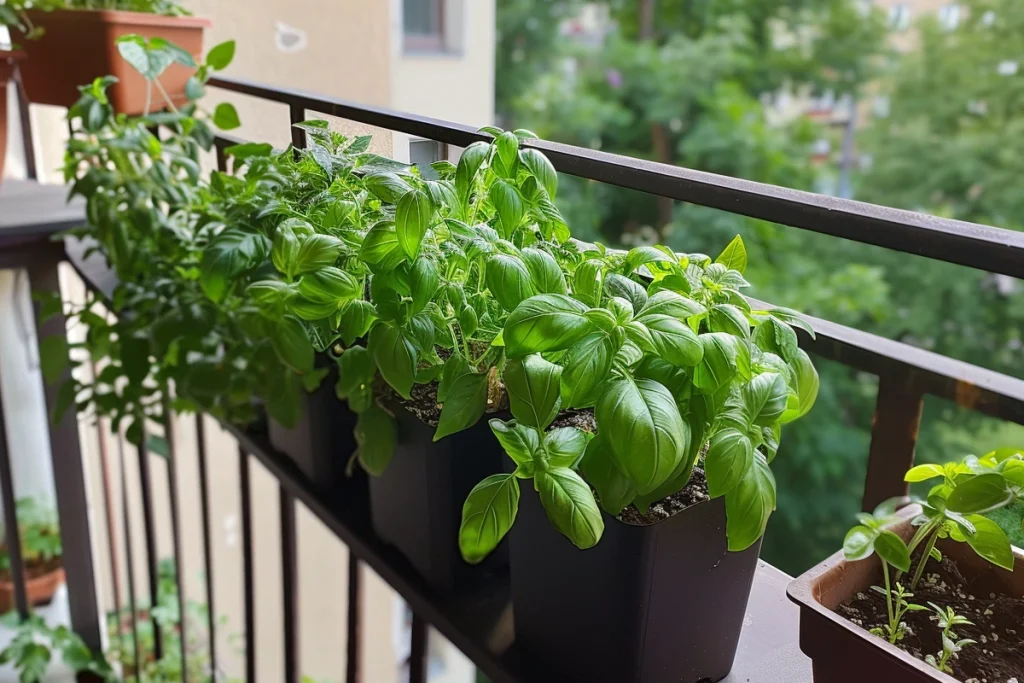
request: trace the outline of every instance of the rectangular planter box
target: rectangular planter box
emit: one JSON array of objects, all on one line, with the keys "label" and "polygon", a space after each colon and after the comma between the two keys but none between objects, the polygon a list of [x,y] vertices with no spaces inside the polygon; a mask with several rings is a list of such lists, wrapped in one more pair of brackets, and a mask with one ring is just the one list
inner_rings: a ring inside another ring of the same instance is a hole
[{"label": "rectangular planter box", "polygon": [[[876,555],[858,562],[847,562],[840,551],[793,581],[788,588],[788,597],[800,607],[800,645],[803,652],[812,659],[815,683],[859,683],[866,681],[912,683],[957,683],[955,678],[941,672],[849,621],[833,610],[858,594],[882,583],[880,560]],[[974,577],[976,590],[984,593],[1001,592],[1016,596],[1024,596],[1024,553],[1014,548],[1016,571],[1012,573],[990,564],[976,555],[967,543],[957,543],[947,539],[938,543],[943,554],[954,560],[965,577]],[[908,519],[891,529],[908,540],[913,531]]]},{"label": "rectangular planter box", "polygon": [[[212,25],[208,19],[193,17],[170,17],[134,12],[106,10],[64,10],[51,11],[29,10],[28,15],[33,23],[44,28],[44,33],[38,40],[20,40],[21,46],[27,57],[21,68],[27,96],[32,103],[69,107],[79,99],[78,86],[90,84],[97,77],[112,75],[120,80],[109,91],[112,106],[118,113],[141,114],[145,109],[147,86],[145,79],[120,56],[115,41],[121,36],[135,34],[148,38],[160,37],[174,43],[196,57],[203,55],[203,30]],[[194,70],[174,63],[158,80],[176,105],[186,104],[185,85]],[[158,111],[166,107],[159,92],[153,88],[151,110]]]},{"label": "rectangular planter box", "polygon": [[699,503],[656,525],[629,526],[605,514],[604,538],[594,548],[581,552],[551,526],[533,488],[524,481],[517,522],[511,533],[511,582],[517,648],[546,661],[568,683],[701,683],[723,679],[732,668],[758,559],[760,543],[739,553],[727,553],[725,505],[722,499]]},{"label": "rectangular planter box", "polygon": [[502,471],[504,452],[488,425],[486,416],[471,428],[449,436],[436,443],[432,441],[434,429],[397,404],[389,403],[385,406],[394,412],[398,426],[398,443],[392,460],[382,477],[369,477],[372,524],[377,535],[400,551],[435,590],[447,592],[476,583],[507,568],[509,551],[504,543],[480,565],[470,566],[462,559],[458,547],[458,533],[464,501],[474,486],[488,476]]},{"label": "rectangular planter box", "polygon": [[[345,469],[356,448],[354,432],[358,416],[349,409],[347,403],[338,399],[335,393],[337,371],[335,367],[315,392],[303,394],[303,404],[299,421],[294,428],[287,428],[272,419],[268,419],[268,435],[272,445],[290,458],[318,489],[335,493],[341,486],[347,486],[354,480],[365,481],[365,472],[356,464],[352,478],[345,477]],[[318,358],[318,363],[330,362],[333,367],[333,361],[325,361]]]}]

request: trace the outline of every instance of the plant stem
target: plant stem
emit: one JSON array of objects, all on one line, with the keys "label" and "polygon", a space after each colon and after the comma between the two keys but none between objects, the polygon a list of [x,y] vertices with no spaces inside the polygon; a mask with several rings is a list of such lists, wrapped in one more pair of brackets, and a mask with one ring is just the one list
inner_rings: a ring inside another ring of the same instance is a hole
[{"label": "plant stem", "polygon": [[930,554],[934,548],[938,537],[938,527],[930,535],[924,547],[920,561],[912,579],[910,586],[911,591],[915,590],[923,574],[926,565],[930,557]]},{"label": "plant stem", "polygon": [[158,79],[154,79],[152,82],[157,88],[167,104],[173,112],[178,113],[178,109],[174,104],[172,100],[164,88],[160,83]]},{"label": "plant stem", "polygon": [[882,559],[882,566],[886,595],[886,600],[887,612],[890,626],[889,633],[889,640],[893,645],[896,641],[896,637],[898,624],[894,624],[894,611],[892,603],[892,594],[889,570],[886,562]]}]

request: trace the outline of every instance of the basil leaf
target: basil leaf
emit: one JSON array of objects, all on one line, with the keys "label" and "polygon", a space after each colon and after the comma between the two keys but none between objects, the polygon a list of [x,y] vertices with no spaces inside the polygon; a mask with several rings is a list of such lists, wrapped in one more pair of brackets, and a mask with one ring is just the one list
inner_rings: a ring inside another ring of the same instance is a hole
[{"label": "basil leaf", "polygon": [[540,352],[556,351],[568,348],[593,329],[592,325],[585,316],[588,309],[586,305],[565,295],[543,294],[529,298],[517,306],[507,319],[503,335],[507,355],[512,358]]},{"label": "basil leaf", "polygon": [[796,403],[786,409],[779,421],[784,424],[801,417],[809,412],[815,403],[819,388],[819,376],[806,352],[798,348],[796,353],[789,365],[793,382],[793,388],[796,398]]},{"label": "basil leaf", "polygon": [[266,327],[270,341],[279,358],[289,367],[299,373],[312,371],[314,362],[314,352],[304,327],[300,320],[293,316],[287,315],[276,321],[270,321]]},{"label": "basil leaf", "polygon": [[313,234],[301,240],[298,252],[296,256],[294,273],[297,275],[333,265],[337,260],[344,244],[338,238],[324,234]]},{"label": "basil leaf", "polygon": [[561,380],[561,395],[563,403],[568,407],[585,407],[596,402],[597,387],[607,380],[617,348],[613,338],[604,332],[593,332],[585,336],[569,348],[564,364]]},{"label": "basil leaf", "polygon": [[502,447],[509,456],[519,467],[517,474],[522,470],[523,476],[532,477],[534,473],[534,456],[540,449],[540,434],[534,428],[519,424],[514,421],[506,422],[496,419],[490,419],[489,425]]},{"label": "basil leaf", "polygon": [[565,278],[560,267],[554,258],[548,252],[535,248],[527,248],[522,250],[521,255],[529,274],[535,293],[567,294],[568,292]]},{"label": "basil leaf", "polygon": [[630,273],[640,266],[650,263],[662,262],[675,263],[677,258],[666,253],[660,249],[654,246],[645,245],[632,248],[627,254],[625,264]]},{"label": "basil leaf", "polygon": [[965,534],[967,543],[972,547],[979,556],[1000,567],[1012,572],[1014,568],[1014,558],[1011,543],[1007,535],[997,523],[980,515],[969,515],[967,519],[974,526],[975,530],[973,534]]},{"label": "basil leaf", "polygon": [[382,201],[391,204],[397,204],[404,195],[412,190],[412,186],[393,172],[367,174],[362,181],[366,190]]},{"label": "basil leaf", "polygon": [[666,290],[659,290],[649,298],[646,304],[637,313],[638,318],[642,316],[660,314],[679,319],[685,320],[693,316],[705,314],[707,310],[704,306],[697,302],[672,291]]},{"label": "basil leaf", "polygon": [[414,261],[419,254],[422,242],[432,220],[435,208],[429,197],[420,190],[414,190],[402,196],[397,205],[395,217],[395,225],[397,240],[406,256],[410,261]]},{"label": "basil leaf", "polygon": [[602,431],[596,435],[587,446],[580,468],[588,481],[595,489],[601,506],[608,514],[616,516],[636,498],[637,493],[630,480],[617,467],[606,437]]},{"label": "basil leaf", "polygon": [[519,142],[517,137],[510,131],[499,133],[495,142],[496,154],[492,160],[492,168],[500,176],[514,180],[518,170],[518,160]]},{"label": "basil leaf", "polygon": [[271,252],[271,260],[278,271],[287,275],[290,280],[295,275],[295,263],[299,247],[299,240],[294,231],[289,225],[281,224],[275,232]]},{"label": "basil leaf", "polygon": [[577,266],[573,279],[573,292],[576,298],[591,307],[597,307],[602,299],[604,263],[592,259],[583,262]]},{"label": "basil leaf", "polygon": [[640,494],[648,493],[665,482],[688,452],[690,435],[689,428],[682,418],[672,396],[663,385],[647,379],[618,378],[608,382],[596,405],[595,414],[599,429],[615,435],[611,445],[619,469],[631,480]]},{"label": "basil leaf", "polygon": [[754,465],[746,471],[744,478],[725,497],[726,502],[728,550],[735,552],[741,551],[753,545],[763,535],[770,516],[776,505],[776,481],[764,457],[760,453],[755,453]]},{"label": "basil leaf", "polygon": [[741,388],[741,394],[750,423],[762,426],[769,426],[779,420],[786,409],[788,394],[788,388],[780,373],[764,373],[755,377]]},{"label": "basil leaf", "polygon": [[558,183],[557,173],[553,166],[546,156],[538,150],[530,148],[520,151],[520,158],[522,162],[530,172],[544,188],[551,200],[555,199]]},{"label": "basil leaf", "polygon": [[371,353],[385,381],[406,399],[411,398],[410,391],[414,381],[417,362],[417,351],[415,346],[402,329],[390,322],[379,322],[370,332],[367,348]]},{"label": "basil leaf", "polygon": [[372,400],[364,411],[359,414],[354,433],[358,448],[357,455],[361,465],[371,476],[381,476],[386,470],[393,456],[398,441],[397,430],[394,419]]},{"label": "basil leaf", "polygon": [[523,201],[518,192],[513,186],[502,180],[497,180],[491,186],[489,193],[489,198],[497,213],[499,231],[504,239],[511,239],[523,218],[525,209]]},{"label": "basil leaf", "polygon": [[389,272],[393,270],[405,259],[405,255],[399,243],[395,225],[392,221],[380,221],[370,228],[363,240],[359,255],[363,262],[381,272]]},{"label": "basil leaf", "polygon": [[804,330],[813,340],[816,336],[814,330],[810,323],[797,311],[787,308],[778,307],[769,309],[768,314],[773,318],[792,327],[795,327]]},{"label": "basil leaf", "polygon": [[723,265],[727,268],[743,274],[747,265],[747,253],[741,237],[738,234],[726,247],[718,257],[715,262]]},{"label": "basil leaf", "polygon": [[726,386],[738,372],[737,358],[741,343],[736,336],[725,333],[708,333],[697,336],[704,349],[703,357],[694,372],[694,385],[704,393],[711,394]]},{"label": "basil leaf", "polygon": [[583,455],[587,444],[586,432],[574,427],[559,427],[545,433],[542,442],[542,446],[546,455],[548,467],[574,467]]},{"label": "basil leaf", "polygon": [[844,540],[843,549],[845,559],[849,561],[857,561],[865,559],[874,553],[874,542],[878,532],[866,526],[859,525],[852,528],[847,534]]},{"label": "basil leaf", "polygon": [[486,142],[474,142],[465,149],[462,153],[457,166],[455,181],[455,190],[458,197],[463,206],[468,207],[470,196],[478,171],[489,153],[490,147]]},{"label": "basil leaf", "polygon": [[372,400],[373,390],[373,382],[376,375],[377,369],[372,357],[365,347],[357,346],[346,350],[337,361],[339,372],[339,378],[335,387],[335,393],[339,399],[348,400],[353,411],[362,413]]},{"label": "basil leaf", "polygon": [[914,467],[909,470],[904,477],[904,481],[912,483],[922,482],[934,478],[944,476],[944,470],[943,466],[936,464],[922,464]]},{"label": "basil leaf", "polygon": [[685,323],[676,318],[661,314],[647,314],[642,316],[635,321],[641,323],[649,330],[653,347],[656,354],[674,365],[685,367],[695,366],[703,360],[704,348],[697,336]]},{"label": "basil leaf", "polygon": [[511,412],[519,422],[542,431],[553,421],[560,407],[560,379],[563,371],[561,367],[545,360],[538,354],[533,354],[521,359],[512,359],[507,362],[502,377],[509,397]]},{"label": "basil leaf", "polygon": [[453,353],[445,362],[440,381],[439,382],[437,392],[437,400],[441,403],[445,402],[449,388],[454,384],[457,379],[463,375],[474,371],[466,358],[460,353]]},{"label": "basil leaf", "polygon": [[908,548],[904,540],[891,531],[885,530],[880,530],[874,542],[874,550],[882,560],[904,572],[909,571],[911,560]]},{"label": "basil leaf", "polygon": [[496,254],[488,259],[486,269],[486,281],[488,289],[505,310],[512,311],[522,302],[535,294],[531,281],[530,274],[525,264],[517,257],[504,254]]},{"label": "basil leaf", "polygon": [[410,286],[413,303],[412,310],[413,314],[421,312],[433,298],[439,286],[440,280],[437,268],[433,260],[425,257],[416,260],[410,267]]},{"label": "basil leaf", "polygon": [[745,340],[750,336],[750,324],[745,315],[739,308],[729,304],[717,304],[711,308],[708,319],[709,327],[712,332],[722,332],[731,334]]},{"label": "basil leaf", "polygon": [[339,307],[343,302],[356,298],[361,292],[358,280],[348,273],[336,267],[329,266],[307,274],[302,277],[298,285],[299,294],[309,300],[319,303],[332,303]]},{"label": "basil leaf", "polygon": [[541,502],[552,525],[581,549],[593,547],[601,538],[604,528],[604,521],[590,488],[576,472],[567,468],[554,468],[536,474],[535,481]]},{"label": "basil leaf", "polygon": [[451,385],[447,392],[433,440],[435,442],[449,435],[463,430],[475,424],[483,415],[487,407],[488,381],[487,374],[469,372],[461,374]]},{"label": "basil leaf", "polygon": [[459,531],[459,546],[462,557],[469,564],[478,564],[494,550],[512,526],[517,515],[520,496],[519,484],[513,474],[497,474],[486,478],[474,487],[469,494],[463,506],[461,523]]},{"label": "basil leaf", "polygon": [[1008,489],[1006,480],[1002,474],[996,473],[989,473],[975,476],[965,480],[959,479],[946,501],[946,505],[949,510],[965,514],[983,513],[1002,507],[1012,501],[1014,497],[1013,493]]},{"label": "basil leaf", "polygon": [[611,297],[620,297],[630,302],[634,311],[640,311],[646,304],[648,300],[648,294],[642,285],[620,274],[614,273],[608,275],[604,282],[605,293]]},{"label": "basil leaf", "polygon": [[216,302],[221,301],[228,290],[229,284],[240,274],[264,261],[270,250],[270,242],[261,234],[247,232],[239,229],[228,229],[216,236],[206,248],[201,257],[200,270],[200,284],[207,297]]},{"label": "basil leaf", "polygon": [[734,428],[727,428],[721,430],[712,437],[705,458],[705,470],[707,477],[709,494],[713,499],[726,494],[743,480],[753,465],[754,451],[751,441],[746,435]]}]

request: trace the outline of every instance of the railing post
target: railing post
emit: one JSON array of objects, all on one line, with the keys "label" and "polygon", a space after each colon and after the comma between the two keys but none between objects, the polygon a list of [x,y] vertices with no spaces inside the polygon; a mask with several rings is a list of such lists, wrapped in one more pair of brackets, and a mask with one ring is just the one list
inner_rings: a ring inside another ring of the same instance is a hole
[{"label": "railing post", "polygon": [[[86,645],[98,653],[102,649],[101,626],[92,553],[88,501],[84,464],[79,441],[77,416],[74,410],[67,410],[58,424],[52,421],[59,387],[70,378],[70,368],[65,370],[56,382],[44,384],[54,477],[72,629],[81,636]],[[32,291],[47,298],[60,295],[58,267],[63,255],[60,245],[50,245],[39,250],[28,266],[29,278]],[[66,322],[63,311],[43,321],[41,302],[37,297],[33,305],[38,338],[42,339],[54,335],[66,336]]]},{"label": "railing post", "polygon": [[26,177],[31,180],[37,180],[38,176],[30,112],[29,103],[20,68],[16,66],[15,73],[15,79],[18,102],[24,156],[25,156]]},{"label": "railing post", "polygon": [[865,512],[869,511],[888,498],[905,495],[909,492],[909,485],[904,480],[904,474],[914,464],[914,456],[923,406],[923,395],[920,391],[908,390],[902,373],[894,373],[880,378],[872,429],[872,435],[862,508]]},{"label": "railing post", "polygon": [[0,387],[0,493],[3,499],[4,542],[8,548],[10,566],[9,570],[14,590],[15,607],[22,620],[29,616],[21,538],[16,511],[16,501],[3,407],[2,387]]}]

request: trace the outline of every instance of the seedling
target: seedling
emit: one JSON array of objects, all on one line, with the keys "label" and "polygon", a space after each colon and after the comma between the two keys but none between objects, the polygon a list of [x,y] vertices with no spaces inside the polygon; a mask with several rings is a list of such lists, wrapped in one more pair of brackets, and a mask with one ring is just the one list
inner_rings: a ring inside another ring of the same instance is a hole
[{"label": "seedling", "polygon": [[929,603],[930,607],[935,613],[931,618],[942,631],[942,651],[934,655],[929,654],[924,658],[927,663],[940,671],[951,674],[953,670],[949,662],[964,648],[973,644],[977,644],[975,640],[967,638],[959,639],[957,635],[952,629],[956,626],[973,625],[973,623],[965,617],[955,614],[952,608],[943,608],[933,603]]}]

